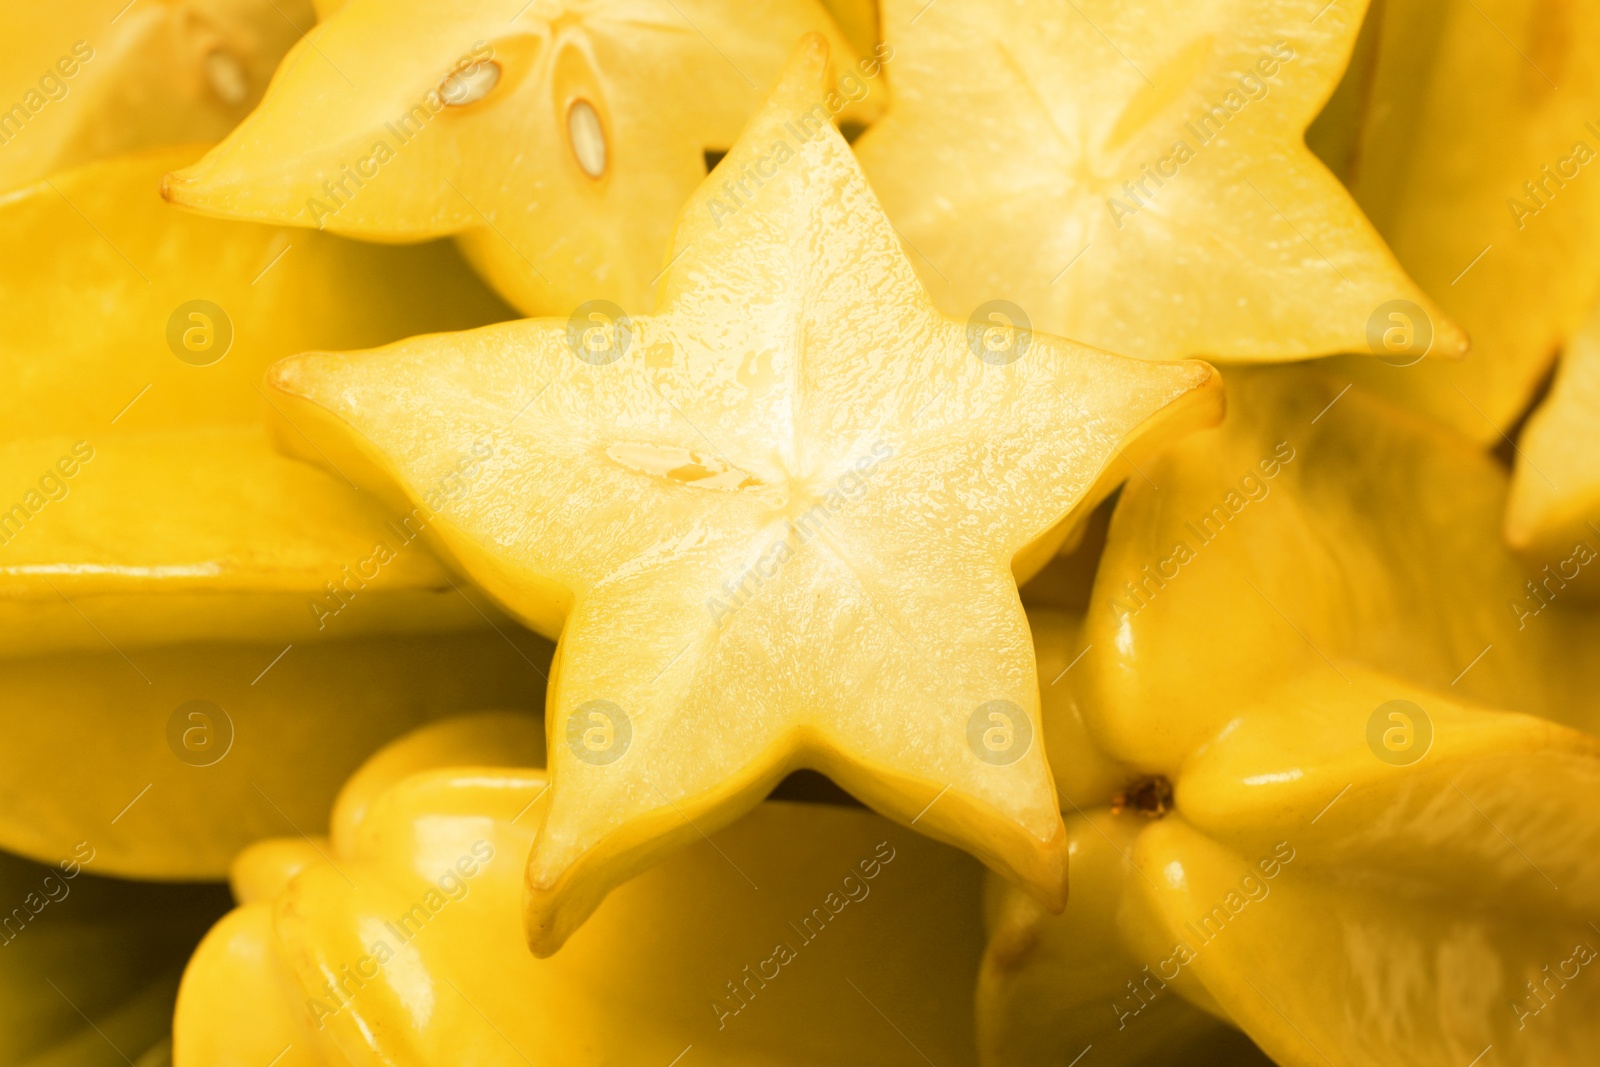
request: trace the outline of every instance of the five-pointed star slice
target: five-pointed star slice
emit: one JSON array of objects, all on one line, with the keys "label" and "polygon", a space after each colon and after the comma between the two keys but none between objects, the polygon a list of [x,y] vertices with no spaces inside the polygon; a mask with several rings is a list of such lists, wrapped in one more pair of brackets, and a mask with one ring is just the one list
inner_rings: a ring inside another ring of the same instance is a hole
[{"label": "five-pointed star slice", "polygon": [[963,317],[984,301],[1003,297],[1019,305],[1034,327],[1141,357],[1277,361],[1369,349],[1369,324],[1405,302],[1412,333],[1403,347],[1449,356],[1465,351],[1466,339],[1407,277],[1337,179],[1307,150],[1303,134],[1343,72],[1365,5],[1321,1],[1127,4],[1116,0],[1027,0],[999,5],[972,0],[884,0],[886,38],[894,43],[894,96],[888,115],[857,143],[857,154],[939,306]]},{"label": "five-pointed star slice", "polygon": [[546,709],[553,793],[528,868],[528,933],[535,952],[553,952],[610,889],[667,851],[733,821],[793,768],[818,768],[882,813],[969,850],[1058,909],[1064,902],[1066,853],[1051,780],[1037,736],[1038,689],[1030,637],[1015,584],[1061,543],[1069,518],[1122,448],[1220,418],[1220,379],[1205,363],[1144,363],[1047,336],[955,323],[935,312],[822,101],[827,45],[817,36],[805,40],[766,106],[686,208],[661,312],[629,320],[533,320],[403,342],[371,353],[307,355],[280,363],[268,377],[289,417],[356,480],[419,495],[478,440],[493,451],[471,490],[441,504],[434,527],[465,570],[538,630],[561,633]]},{"label": "five-pointed star slice", "polygon": [[[261,107],[199,163],[169,176],[162,192],[175,203],[204,212],[302,226],[379,241],[414,241],[456,234],[464,253],[504,297],[526,314],[566,314],[587,298],[609,298],[636,312],[649,306],[682,204],[706,174],[706,154],[731,145],[800,34],[821,30],[842,46],[839,30],[815,0],[478,0],[350,0],[330,12],[284,60]],[[882,89],[860,98],[863,108],[883,99]]]}]

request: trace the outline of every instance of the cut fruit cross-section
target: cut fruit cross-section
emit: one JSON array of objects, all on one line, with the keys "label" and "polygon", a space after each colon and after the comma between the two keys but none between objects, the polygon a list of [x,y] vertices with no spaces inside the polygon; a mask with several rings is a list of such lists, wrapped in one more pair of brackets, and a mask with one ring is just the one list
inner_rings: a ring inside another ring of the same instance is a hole
[{"label": "cut fruit cross-section", "polygon": [[[663,312],[653,317],[526,321],[355,354],[312,354],[281,362],[268,376],[298,443],[303,430],[323,454],[375,489],[413,496],[433,481],[456,443],[491,434],[495,453],[471,491],[442,509],[438,539],[480,583],[537,630],[561,636],[548,705],[553,799],[529,864],[529,935],[536,952],[553,952],[614,884],[751,807],[794,767],[820,769],[883,813],[966,848],[1059,907],[1066,887],[1059,818],[1035,729],[1038,696],[1032,651],[1015,584],[1049,559],[1118,450],[1217,420],[1221,381],[1206,364],[1138,362],[1044,335],[951,321],[933,310],[822,100],[827,43],[808,38],[765,107],[685,210]],[[759,190],[740,204],[725,197],[723,176],[760,173]]]},{"label": "cut fruit cross-section", "polygon": [[333,11],[286,58],[260,108],[202,161],[169,177],[163,192],[175,203],[209,213],[322,229],[383,242],[457,235],[467,257],[507,299],[528,314],[566,314],[586,300],[609,299],[636,313],[652,309],[678,211],[706,173],[707,152],[726,151],[801,34],[821,30],[843,51],[837,111],[865,117],[885,96],[875,58],[856,63],[818,0],[689,0],[647,5],[627,0],[352,0]]},{"label": "cut fruit cross-section", "polygon": [[885,37],[895,45],[894,94],[888,115],[857,142],[857,153],[935,300],[947,313],[965,316],[986,301],[1009,300],[1039,329],[1146,358],[1200,357],[1236,361],[1280,361],[1369,349],[1369,324],[1399,308],[1416,329],[1377,351],[1458,356],[1467,349],[1464,335],[1442,317],[1402,271],[1346,191],[1304,145],[1305,129],[1331,92],[1349,57],[1364,3],[1228,1],[1222,3],[1025,0],[1000,5],[964,0],[884,0]]}]

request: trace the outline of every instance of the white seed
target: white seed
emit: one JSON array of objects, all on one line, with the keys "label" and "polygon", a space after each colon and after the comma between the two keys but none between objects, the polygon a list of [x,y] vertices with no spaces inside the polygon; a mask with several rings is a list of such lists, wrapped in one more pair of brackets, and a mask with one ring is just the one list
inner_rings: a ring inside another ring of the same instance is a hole
[{"label": "white seed", "polygon": [[223,102],[231,106],[242,104],[248,97],[249,89],[248,76],[238,60],[225,51],[215,50],[206,55],[204,62],[205,74],[212,89]]},{"label": "white seed", "polygon": [[596,111],[588,101],[579,99],[570,108],[568,114],[569,139],[574,155],[583,171],[591,178],[599,178],[604,174],[607,162],[607,147],[604,130]]},{"label": "white seed", "polygon": [[465,106],[484,98],[498,83],[501,73],[499,65],[490,59],[471,64],[452,73],[443,80],[439,88],[439,94],[447,106],[458,107]]}]

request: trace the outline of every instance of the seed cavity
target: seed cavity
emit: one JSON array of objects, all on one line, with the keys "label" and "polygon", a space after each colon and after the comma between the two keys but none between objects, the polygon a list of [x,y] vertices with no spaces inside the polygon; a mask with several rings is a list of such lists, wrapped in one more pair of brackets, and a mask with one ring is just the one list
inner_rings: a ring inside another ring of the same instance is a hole
[{"label": "seed cavity", "polygon": [[718,457],[674,446],[651,444],[620,443],[607,446],[606,453],[609,458],[632,469],[677,483],[707,489],[734,490],[758,486],[764,483],[743,471],[733,467]]},{"label": "seed cavity", "polygon": [[1126,810],[1133,810],[1151,820],[1162,818],[1171,809],[1174,791],[1171,781],[1165,775],[1141,776],[1130,782],[1123,790],[1112,797],[1110,806],[1113,814],[1119,814]]},{"label": "seed cavity", "polygon": [[246,100],[249,94],[249,79],[241,63],[233,55],[221,50],[214,50],[206,55],[203,62],[206,78],[215,94],[228,106],[238,106]]},{"label": "seed cavity", "polygon": [[492,60],[483,60],[471,64],[453,72],[442,81],[438,93],[448,107],[462,107],[482,99],[495,88],[501,76],[500,65]]},{"label": "seed cavity", "polygon": [[568,125],[569,141],[574,155],[580,167],[588,177],[598,179],[605,173],[607,162],[607,145],[604,130],[594,107],[587,100],[579,99],[572,103],[568,111]]}]

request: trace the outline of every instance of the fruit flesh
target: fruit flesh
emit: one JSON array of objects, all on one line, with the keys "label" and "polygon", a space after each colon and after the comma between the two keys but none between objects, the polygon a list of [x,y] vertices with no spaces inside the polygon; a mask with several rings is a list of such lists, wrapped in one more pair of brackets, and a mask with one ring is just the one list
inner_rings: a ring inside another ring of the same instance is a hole
[{"label": "fruit flesh", "polygon": [[1499,0],[1474,7],[1405,0],[1384,5],[1379,51],[1356,166],[1346,181],[1410,275],[1473,337],[1473,352],[1460,364],[1421,363],[1401,367],[1345,359],[1337,371],[1489,447],[1515,427],[1560,348],[1579,326],[1600,289],[1600,185],[1591,176],[1600,147],[1600,12],[1591,3]]},{"label": "fruit flesh", "polygon": [[[753,0],[735,5],[697,0],[656,8],[611,0],[589,3],[477,0],[469,5],[425,0],[350,0],[289,53],[261,107],[205,159],[171,177],[163,191],[173,202],[199,210],[392,242],[459,234],[462,249],[497,290],[526,314],[567,314],[584,301],[605,298],[637,314],[652,308],[678,210],[706,173],[705,152],[729,147],[799,35],[826,32],[841,56],[840,73],[853,64],[835,26],[817,0]],[[448,104],[447,77],[481,65],[498,72],[486,96],[460,106]],[[580,101],[598,120],[602,165],[586,167],[572,118]],[[883,95],[881,83],[859,79],[864,117]]]},{"label": "fruit flesh", "polygon": [[[444,514],[439,537],[468,573],[543,633],[565,622],[551,695],[552,805],[530,865],[530,942],[552,952],[612,885],[751,806],[793,768],[818,768],[878,810],[967,848],[1059,902],[1059,824],[1038,747],[1001,766],[977,758],[965,731],[975,707],[1002,698],[1031,720],[1038,700],[1031,651],[1011,569],[1032,543],[1059,544],[1067,519],[1120,449],[1218,415],[1217,377],[1205,364],[1144,364],[1034,333],[1024,358],[1003,366],[977,357],[962,327],[934,313],[838,133],[819,119],[825,45],[805,44],[766,108],[686,209],[661,315],[632,319],[623,358],[604,364],[574,357],[565,323],[536,320],[364,354],[307,356],[281,363],[269,378],[288,414],[317,439],[319,450],[368,483],[415,494],[457,442],[490,432],[498,443],[482,486]],[[581,760],[564,733],[589,700],[612,701],[632,722],[631,747],[617,763]],[[810,134],[743,209],[725,204],[716,179],[763,158],[808,121]]]},{"label": "fruit flesh", "polygon": [[[291,1044],[294,1064],[462,1062],[592,1064],[672,1059],[690,1045],[703,1062],[781,1064],[970,1062],[972,977],[976,963],[979,868],[969,859],[859,810],[773,801],[616,892],[559,956],[543,961],[528,954],[518,935],[522,869],[546,781],[537,769],[465,765],[422,771],[391,784],[350,827],[346,846],[287,865],[277,890],[234,911],[203,943],[186,975],[175,1024],[175,1064],[250,1062],[254,1052]],[[434,914],[402,941],[376,916],[402,923],[417,903]],[[371,964],[379,942],[399,953],[386,964]],[[472,873],[436,884],[463,857]],[[793,946],[787,964],[774,963],[774,941]],[[503,759],[500,741],[484,749]],[[453,746],[471,748],[459,732]]]},{"label": "fruit flesh", "polygon": [[8,7],[0,40],[0,108],[10,108],[0,129],[0,193],[12,191],[89,162],[162,146],[220,139],[260,100],[278,61],[316,17],[308,0],[161,0],[132,7],[123,0],[75,0],[58,4],[15,4]]},{"label": "fruit flesh", "polygon": [[1234,361],[1279,361],[1367,349],[1368,321],[1379,306],[1397,299],[1419,304],[1435,325],[1434,357],[1464,353],[1465,338],[1406,277],[1346,191],[1304,145],[1303,134],[1345,67],[1364,5],[1230,3],[1139,7],[1110,3],[1063,5],[1047,0],[1001,5],[885,0],[886,37],[896,47],[894,96],[889,114],[858,141],[856,151],[936,302],[948,314],[965,317],[991,298],[1014,301],[1036,328],[1146,358],[1200,357]]},{"label": "fruit flesh", "polygon": [[1570,570],[1574,547],[1584,545],[1600,549],[1600,534],[1593,525],[1600,521],[1600,307],[1598,303],[1583,328],[1574,334],[1566,348],[1548,398],[1533,413],[1521,436],[1505,524],[1506,541],[1540,567],[1550,560],[1561,560],[1563,570]]}]

